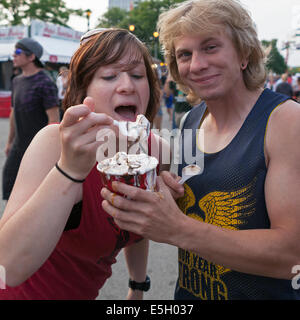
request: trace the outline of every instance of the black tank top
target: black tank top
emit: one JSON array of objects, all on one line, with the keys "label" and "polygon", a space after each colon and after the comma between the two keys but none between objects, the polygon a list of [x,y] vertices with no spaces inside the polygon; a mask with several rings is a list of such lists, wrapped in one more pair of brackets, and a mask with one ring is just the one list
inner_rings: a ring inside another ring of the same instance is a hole
[{"label": "black tank top", "polygon": [[[184,213],[192,218],[224,228],[235,230],[256,229],[267,229],[271,227],[266,208],[264,189],[265,179],[267,171],[264,154],[264,143],[267,124],[271,113],[279,105],[289,97],[265,89],[248,115],[239,131],[229,144],[221,151],[211,154],[202,153],[196,146],[196,133],[206,109],[205,102],[192,109],[185,121],[182,132],[182,153],[184,149],[184,142],[192,147],[195,156],[204,158],[204,168],[202,174],[189,179],[185,184],[185,196],[179,200],[178,205]],[[179,276],[176,287],[175,299],[225,300],[238,299],[300,299],[300,290],[292,290],[291,281],[259,276],[238,272],[206,260],[192,252],[179,248],[178,260],[179,264]],[[185,129],[193,129],[191,138],[185,139]],[[178,173],[181,177],[182,168],[187,164],[183,161],[182,165],[179,165]]]}]

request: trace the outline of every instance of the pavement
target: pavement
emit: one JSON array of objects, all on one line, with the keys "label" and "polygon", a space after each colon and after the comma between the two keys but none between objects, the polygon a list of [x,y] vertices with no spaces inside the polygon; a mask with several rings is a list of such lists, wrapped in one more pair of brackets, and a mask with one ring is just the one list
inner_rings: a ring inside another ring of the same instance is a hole
[{"label": "pavement", "polygon": [[[144,294],[144,300],[173,300],[174,290],[177,278],[178,269],[177,262],[177,248],[169,245],[157,243],[151,241],[148,262],[148,274],[151,279],[151,289]],[[125,299],[128,291],[128,274],[124,257],[122,250],[117,259],[117,263],[112,266],[112,276],[107,281],[104,286],[100,291],[97,300],[121,300]],[[1,183],[0,187],[1,197],[2,199],[2,170],[6,157],[4,153],[4,150],[7,139],[9,127],[9,119],[5,118],[0,118],[0,175]],[[163,115],[162,128],[170,129],[170,125],[166,111],[166,110],[163,106]],[[5,202],[0,199],[0,217],[2,216],[5,206]],[[171,170],[175,171],[176,167],[172,166]]]}]

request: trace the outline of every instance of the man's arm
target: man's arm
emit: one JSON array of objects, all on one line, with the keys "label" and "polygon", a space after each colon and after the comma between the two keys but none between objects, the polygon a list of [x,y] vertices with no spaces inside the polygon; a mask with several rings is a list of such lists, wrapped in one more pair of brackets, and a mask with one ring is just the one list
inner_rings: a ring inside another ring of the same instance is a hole
[{"label": "man's arm", "polygon": [[11,110],[9,122],[9,133],[7,143],[5,149],[5,154],[8,155],[11,149],[13,141],[14,141],[15,135],[15,125],[14,114],[14,110],[12,107]]},{"label": "man's arm", "polygon": [[59,121],[59,109],[56,105],[55,107],[50,108],[46,110],[46,111],[48,118],[48,124],[57,123],[59,123],[60,119]]}]

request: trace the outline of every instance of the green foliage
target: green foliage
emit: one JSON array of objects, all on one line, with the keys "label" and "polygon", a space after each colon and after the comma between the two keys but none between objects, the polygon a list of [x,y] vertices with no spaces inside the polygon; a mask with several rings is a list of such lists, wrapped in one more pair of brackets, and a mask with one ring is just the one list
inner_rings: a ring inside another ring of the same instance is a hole
[{"label": "green foliage", "polygon": [[277,39],[273,39],[272,41],[267,41],[263,40],[262,42],[263,46],[268,47],[271,43],[272,48],[268,57],[266,65],[267,69],[277,74],[282,74],[286,72],[287,68],[287,66],[282,55],[279,52],[277,48]]},{"label": "green foliage", "polygon": [[13,25],[26,24],[32,19],[39,19],[45,22],[49,22],[65,26],[67,26],[67,23],[71,14],[81,16],[83,16],[84,12],[83,10],[78,10],[70,9],[66,7],[65,1],[61,0],[0,0],[0,10],[1,14],[0,17],[2,21],[4,20],[8,21],[8,24]]},{"label": "green foliage", "polygon": [[120,27],[121,24],[123,20],[125,20],[127,16],[127,12],[124,10],[117,7],[114,7],[107,11],[98,21],[98,27],[108,28],[111,27]]},{"label": "green foliage", "polygon": [[[152,33],[156,31],[156,26],[158,18],[161,13],[172,5],[179,3],[184,1],[182,0],[146,0],[148,1],[139,2],[131,11],[127,12],[123,10],[117,8],[113,8],[107,11],[99,21],[98,27],[119,27],[128,29],[130,24],[135,26],[134,34],[142,41],[146,44],[154,56],[155,52],[155,46],[158,46],[158,38],[156,41]],[[159,48],[158,50],[159,58],[162,59]]]}]

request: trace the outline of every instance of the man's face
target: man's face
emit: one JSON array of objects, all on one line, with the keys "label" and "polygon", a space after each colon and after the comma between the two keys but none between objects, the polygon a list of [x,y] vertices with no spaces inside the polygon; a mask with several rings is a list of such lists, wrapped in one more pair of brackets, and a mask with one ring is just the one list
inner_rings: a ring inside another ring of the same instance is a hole
[{"label": "man's face", "polygon": [[13,66],[21,68],[31,63],[34,59],[34,55],[29,52],[19,48],[16,48],[13,54]]},{"label": "man's face", "polygon": [[185,85],[191,88],[197,96],[205,100],[212,100],[224,97],[233,93],[239,85],[243,84],[242,70],[241,67],[242,61],[239,57],[229,35],[224,30],[222,31],[207,35],[185,35],[176,39],[174,43],[176,59],[180,76]]}]

